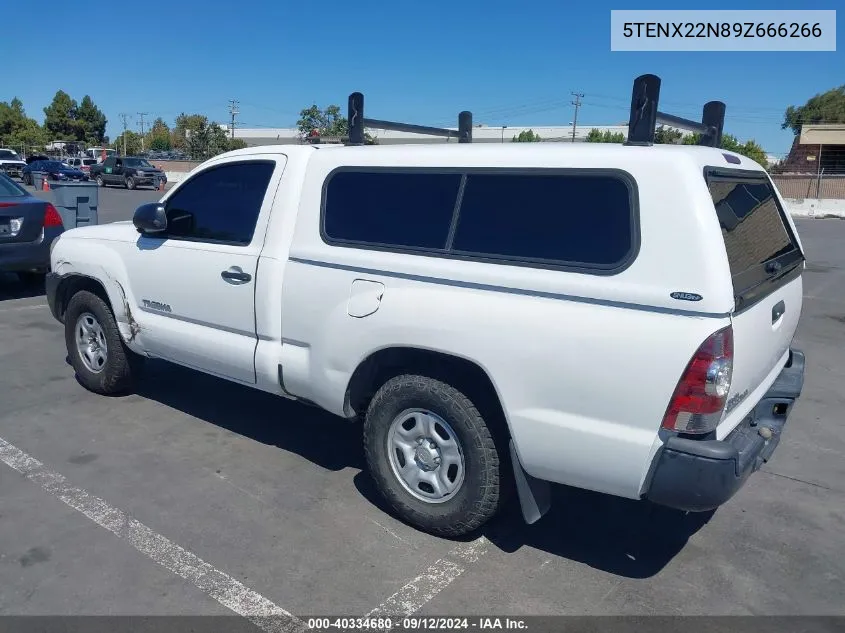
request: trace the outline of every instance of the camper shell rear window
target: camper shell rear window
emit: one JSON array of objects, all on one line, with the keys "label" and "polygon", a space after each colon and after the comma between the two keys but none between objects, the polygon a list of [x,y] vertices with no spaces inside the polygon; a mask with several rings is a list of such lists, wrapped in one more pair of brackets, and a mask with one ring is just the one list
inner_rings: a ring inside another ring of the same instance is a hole
[{"label": "camper shell rear window", "polygon": [[750,298],[759,299],[779,285],[777,280],[789,281],[791,273],[804,259],[772,183],[766,174],[754,171],[740,170],[706,169],[705,177],[720,225],[732,276],[734,291],[740,304],[747,304]]}]

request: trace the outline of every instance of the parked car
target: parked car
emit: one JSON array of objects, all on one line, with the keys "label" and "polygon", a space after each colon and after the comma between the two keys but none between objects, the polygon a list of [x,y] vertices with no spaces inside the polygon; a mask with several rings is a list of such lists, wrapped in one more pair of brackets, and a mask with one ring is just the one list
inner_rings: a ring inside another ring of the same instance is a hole
[{"label": "parked car", "polygon": [[48,180],[57,181],[69,181],[76,182],[87,181],[89,178],[87,174],[80,170],[68,166],[57,160],[39,160],[28,164],[23,170],[23,180],[25,184],[32,185],[34,184],[33,172],[46,172]]},{"label": "parked car", "polygon": [[526,521],[533,522],[547,509],[551,482],[692,511],[712,510],[724,503],[773,455],[804,381],[804,354],[791,346],[802,309],[803,252],[798,233],[771,178],[758,163],[715,146],[532,143],[520,144],[343,147],[281,146],[231,151],[206,161],[157,202],[139,206],[132,222],[69,230],[55,244],[46,288],[51,312],[65,327],[68,356],[80,383],[96,394],[128,391],[144,358],[159,358],[329,411],[352,421],[360,420],[367,465],[379,493],[398,516],[421,529],[451,538],[475,530],[495,515],[513,483]]},{"label": "parked car", "polygon": [[34,282],[43,280],[43,275],[49,268],[49,250],[52,243],[64,230],[62,219],[56,208],[50,203],[31,195],[28,191],[4,174],[0,174],[0,272],[16,272],[24,282]]},{"label": "parked car", "polygon": [[81,171],[90,177],[90,170],[92,166],[97,164],[96,159],[92,158],[76,157],[72,157],[65,160],[68,166],[74,169]]},{"label": "parked car", "polygon": [[98,165],[92,165],[90,169],[90,176],[102,187],[110,185],[121,185],[131,190],[139,186],[151,186],[157,188],[160,183],[166,184],[167,178],[165,173],[150,163],[147,159],[139,157],[109,157],[102,163]]},{"label": "parked car", "polygon": [[23,169],[26,165],[25,161],[21,160],[17,153],[10,149],[0,148],[0,171],[10,177],[16,177],[21,178]]}]

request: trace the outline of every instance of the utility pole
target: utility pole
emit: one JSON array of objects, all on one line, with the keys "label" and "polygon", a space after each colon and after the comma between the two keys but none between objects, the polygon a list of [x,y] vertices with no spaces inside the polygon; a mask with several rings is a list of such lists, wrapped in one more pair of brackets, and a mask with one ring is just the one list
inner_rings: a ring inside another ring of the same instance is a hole
[{"label": "utility pole", "polygon": [[149,113],[141,112],[136,114],[138,114],[140,118],[141,141],[142,147],[142,153],[144,150],[144,117]]},{"label": "utility pole", "polygon": [[572,130],[572,142],[575,143],[576,130],[578,113],[579,109],[582,104],[580,100],[584,97],[584,93],[574,93],[574,92],[570,94],[575,97],[575,100],[571,102],[575,107],[575,111]]},{"label": "utility pole", "polygon": [[236,115],[239,114],[238,103],[240,103],[236,100],[232,99],[229,102],[229,112],[231,117],[231,121],[230,134],[232,139],[234,139],[235,123]]},{"label": "utility pole", "polygon": [[127,123],[127,118],[130,116],[126,113],[120,113],[120,117],[122,118],[123,124],[123,155],[126,156],[126,149]]}]

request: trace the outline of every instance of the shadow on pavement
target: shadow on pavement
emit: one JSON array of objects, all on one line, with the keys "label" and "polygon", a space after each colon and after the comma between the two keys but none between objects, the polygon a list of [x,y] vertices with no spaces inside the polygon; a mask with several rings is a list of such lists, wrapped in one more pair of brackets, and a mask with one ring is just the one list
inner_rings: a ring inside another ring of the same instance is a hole
[{"label": "shadow on pavement", "polygon": [[[645,502],[630,500],[564,486],[554,486],[550,511],[534,525],[527,525],[523,520],[517,499],[513,498],[502,513],[479,531],[460,540],[470,540],[482,534],[503,552],[513,553],[526,546],[588,565],[593,568],[627,578],[644,579],[656,575],[683,549],[690,537],[708,523],[714,512],[684,513]],[[354,483],[361,494],[385,513],[393,513],[377,493],[372,480],[365,470],[356,475]]]},{"label": "shadow on pavement", "polygon": [[39,278],[36,282],[28,280],[24,282],[14,273],[0,273],[0,302],[10,300],[43,296],[45,295],[45,289],[43,279]]},{"label": "shadow on pavement", "polygon": [[[563,486],[554,486],[551,511],[534,525],[525,525],[516,498],[480,532],[502,551],[512,553],[526,546],[579,562],[604,571],[628,578],[647,578],[656,574],[682,550],[689,538],[708,522],[714,513],[682,513],[648,503],[624,499]],[[361,470],[354,478],[354,484],[363,497],[386,513],[395,516],[377,493],[365,468],[360,427],[320,410],[161,361],[149,361],[144,377],[134,390],[137,394],[233,432],[302,456],[318,466],[334,471],[349,467]],[[476,538],[479,534],[471,534],[465,540]]]},{"label": "shadow on pavement", "polygon": [[360,427],[321,410],[208,375],[161,361],[148,361],[143,379],[139,381],[134,391],[138,395],[160,403],[245,437],[295,453],[328,470],[337,471],[349,467],[361,469],[364,465]]}]

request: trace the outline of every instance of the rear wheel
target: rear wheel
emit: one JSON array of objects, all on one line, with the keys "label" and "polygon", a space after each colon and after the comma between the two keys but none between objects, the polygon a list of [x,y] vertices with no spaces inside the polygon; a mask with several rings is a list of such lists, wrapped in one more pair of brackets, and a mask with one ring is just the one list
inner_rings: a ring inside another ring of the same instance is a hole
[{"label": "rear wheel", "polygon": [[79,291],[71,298],[64,316],[66,346],[69,358],[80,382],[90,391],[105,395],[121,393],[130,389],[134,378],[140,371],[144,359],[125,347],[110,307],[102,298],[88,291]]},{"label": "rear wheel", "polygon": [[96,183],[98,187],[105,187],[105,182],[102,177],[98,175],[96,178]]},{"label": "rear wheel", "polygon": [[441,536],[457,537],[477,529],[494,516],[499,506],[500,494],[500,460],[491,432],[475,406],[463,393],[443,382],[423,376],[403,375],[391,379],[380,388],[369,406],[364,423],[364,442],[368,468],[380,493],[401,518],[422,530]]}]

